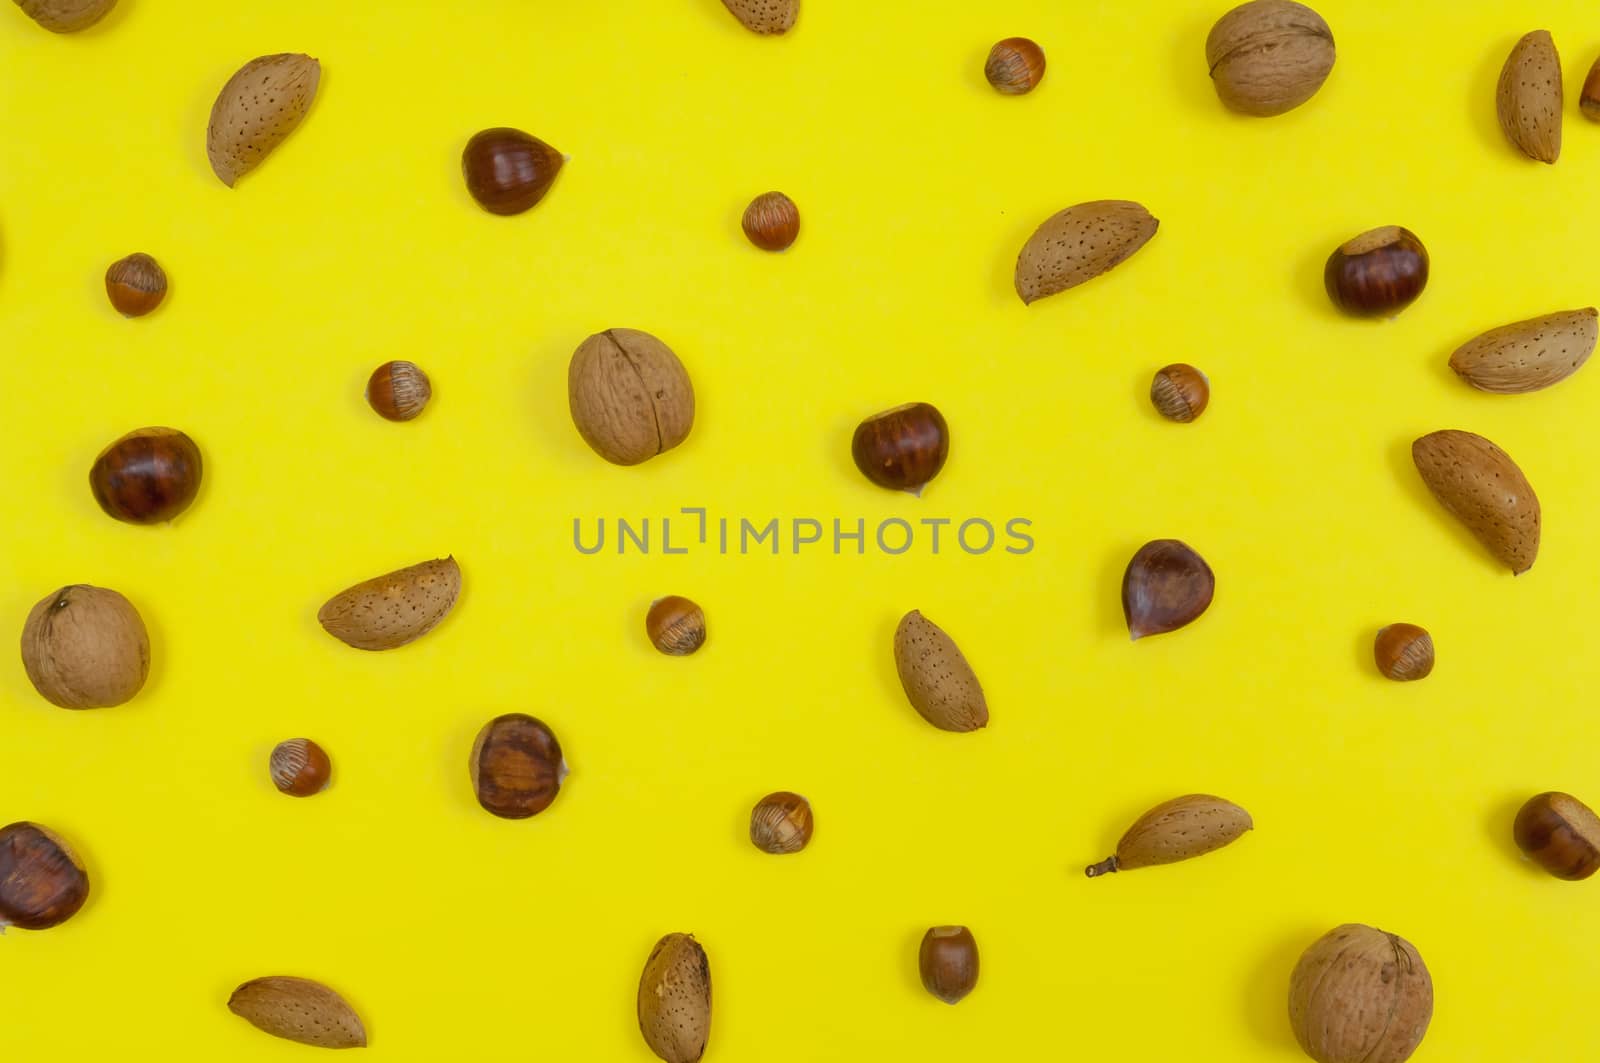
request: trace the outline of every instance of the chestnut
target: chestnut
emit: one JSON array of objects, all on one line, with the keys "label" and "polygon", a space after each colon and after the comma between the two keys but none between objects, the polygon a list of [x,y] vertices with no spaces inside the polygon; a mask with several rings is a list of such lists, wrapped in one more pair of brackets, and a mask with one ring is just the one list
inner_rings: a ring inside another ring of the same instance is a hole
[{"label": "chestnut", "polygon": [[1585,804],[1569,794],[1558,792],[1546,792],[1530,798],[1517,814],[1513,827],[1514,840],[1522,851],[1556,878],[1572,881],[1586,879],[1600,869],[1600,818]]},{"label": "chestnut", "polygon": [[500,716],[490,721],[480,732],[471,751],[469,764],[474,791],[481,806],[490,813],[505,819],[524,819],[543,811],[556,799],[567,770],[560,744],[550,728],[541,721],[525,714],[512,713]]},{"label": "chestnut", "polygon": [[0,828],[0,931],[9,925],[32,930],[47,929],[61,924],[78,912],[86,900],[89,890],[88,878],[80,862],[63,840],[44,827],[28,822],[17,822]]},{"label": "chestnut", "polygon": [[919,953],[919,966],[922,982],[927,991],[945,1003],[954,1005],[971,992],[977,982],[979,970],[979,957],[974,937],[966,926],[938,926],[929,929],[922,940]]},{"label": "chestnut", "polygon": [[463,172],[469,193],[488,212],[499,215],[514,215],[528,210],[541,201],[552,185],[564,163],[564,156],[549,144],[518,129],[501,127],[481,131],[471,138],[464,149],[462,160]]},{"label": "chestnut", "polygon": [[902,405],[869,417],[856,428],[852,443],[852,454],[856,465],[869,480],[882,487],[909,491],[920,495],[920,489],[939,474],[948,456],[950,439],[948,427],[942,414],[931,404],[918,402]]},{"label": "chestnut", "polygon": [[1345,242],[1332,253],[1325,266],[1325,287],[1330,298],[1339,309],[1350,315],[1360,317],[1393,316],[1414,301],[1425,288],[1429,273],[1429,259],[1426,249],[1415,234],[1400,226],[1386,226],[1368,231]]},{"label": "chestnut", "polygon": [[202,473],[202,459],[196,444],[183,432],[167,427],[147,427],[128,433],[107,446],[96,459],[90,471],[90,486],[95,499],[107,515],[130,524],[152,524],[172,520],[190,506],[199,490]]}]

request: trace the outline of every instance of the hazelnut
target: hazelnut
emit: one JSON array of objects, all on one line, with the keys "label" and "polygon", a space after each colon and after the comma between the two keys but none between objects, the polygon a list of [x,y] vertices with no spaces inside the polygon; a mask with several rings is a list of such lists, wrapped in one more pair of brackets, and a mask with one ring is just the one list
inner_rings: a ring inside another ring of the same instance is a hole
[{"label": "hazelnut", "polygon": [[1188,423],[1199,417],[1207,407],[1209,399],[1209,385],[1206,375],[1191,365],[1177,363],[1163,368],[1156,373],[1151,385],[1150,398],[1157,411],[1165,418],[1180,423]]},{"label": "hazelnut", "polygon": [[142,316],[154,310],[162,301],[168,286],[166,274],[154,258],[145,253],[134,253],[114,263],[106,271],[105,284],[110,302],[117,311],[128,317]]},{"label": "hazelnut", "polygon": [[852,441],[852,456],[858,468],[873,483],[886,488],[909,491],[916,494],[942,470],[949,454],[950,436],[946,421],[938,409],[926,402],[914,402],[895,407],[869,417],[856,428]]},{"label": "hazelnut", "polygon": [[792,245],[798,235],[800,224],[799,212],[793,201],[782,192],[772,191],[756,197],[746,208],[741,222],[744,233],[753,245],[767,251],[782,251]]},{"label": "hazelnut", "polygon": [[750,839],[757,848],[769,854],[791,854],[803,850],[810,841],[813,831],[813,815],[808,800],[797,794],[782,791],[769,794],[754,806],[751,815],[749,830]]},{"label": "hazelnut", "polygon": [[678,596],[668,596],[654,602],[647,613],[646,630],[653,645],[663,654],[674,656],[685,656],[695,653],[704,644],[707,634],[705,618],[702,608],[689,599]]},{"label": "hazelnut", "polygon": [[1429,257],[1421,241],[1407,229],[1397,226],[1385,226],[1364,233],[1344,243],[1330,255],[1325,268],[1325,288],[1334,305],[1346,313],[1357,317],[1394,316],[1410,304],[1422,293],[1429,277]]},{"label": "hazelnut", "polygon": [[39,693],[57,707],[72,709],[111,707],[125,703],[140,691],[149,672],[150,648],[145,626],[135,607],[117,591],[85,585],[74,585],[61,588],[38,602],[29,613],[22,635],[21,652],[27,676]]},{"label": "hazelnut", "polygon": [[370,376],[366,391],[367,401],[374,411],[387,420],[399,422],[412,420],[421,413],[431,398],[431,384],[427,375],[414,362],[398,360],[387,362],[376,368]]},{"label": "hazelnut", "polygon": [[152,426],[130,432],[111,443],[97,457],[90,471],[90,486],[96,501],[105,513],[118,520],[138,524],[152,524],[172,520],[186,510],[198,494],[202,473],[202,456],[192,439],[179,430]]},{"label": "hazelnut", "polygon": [[669,347],[651,334],[634,329],[616,328],[589,337],[576,349],[569,367],[569,407],[575,425],[586,443],[607,461],[622,465],[637,465],[684,442],[692,428],[695,410],[694,390],[684,366]]},{"label": "hazelnut", "polygon": [[966,926],[936,926],[928,930],[922,940],[919,953],[919,966],[922,982],[927,991],[945,1003],[955,1005],[975,988],[979,972],[979,957],[974,937]]},{"label": "hazelnut", "polygon": [[470,766],[474,791],[481,806],[494,815],[509,819],[528,818],[544,810],[555,800],[567,771],[559,741],[543,722],[524,714],[506,714],[491,720],[480,732],[471,751]]},{"label": "hazelnut", "polygon": [[1569,794],[1558,792],[1545,792],[1529,799],[1518,812],[1513,827],[1514,840],[1522,851],[1552,875],[1563,880],[1576,881],[1588,878],[1600,867],[1600,818],[1585,804]]},{"label": "hazelnut", "polygon": [[1334,41],[1328,25],[1314,10],[1290,0],[1253,0],[1229,11],[1215,24],[1206,41],[1206,59],[1218,96],[1227,107],[1243,114],[1262,117],[1280,115],[1308,101],[1322,85],[1335,63]]},{"label": "hazelnut", "polygon": [[998,92],[1008,95],[1019,95],[1028,93],[1038,85],[1045,71],[1045,56],[1039,45],[1031,39],[1020,37],[1002,39],[992,47],[985,65],[985,78]]},{"label": "hazelnut", "polygon": [[484,210],[497,215],[514,215],[529,210],[544,198],[564,164],[564,156],[548,144],[518,129],[501,127],[481,131],[471,138],[463,151],[462,166],[468,191]]},{"label": "hazelnut", "polygon": [[18,822],[0,828],[0,931],[9,925],[31,930],[47,929],[61,924],[78,912],[86,900],[89,890],[88,878],[81,863],[62,839],[44,827],[29,822]]},{"label": "hazelnut", "polygon": [[294,797],[305,797],[319,793],[327,788],[331,780],[331,762],[326,752],[314,741],[304,738],[296,738],[279,743],[272,751],[269,762],[269,770],[273,783],[280,792]]},{"label": "hazelnut", "polygon": [[1429,633],[1417,625],[1406,623],[1397,623],[1382,628],[1375,637],[1374,655],[1378,670],[1387,678],[1398,681],[1420,680],[1431,673],[1435,660],[1434,644]]}]

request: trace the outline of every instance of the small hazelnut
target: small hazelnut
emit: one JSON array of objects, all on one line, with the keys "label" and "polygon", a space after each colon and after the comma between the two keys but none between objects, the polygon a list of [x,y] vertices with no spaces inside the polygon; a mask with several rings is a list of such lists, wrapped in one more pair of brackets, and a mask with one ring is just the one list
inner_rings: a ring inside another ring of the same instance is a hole
[{"label": "small hazelnut", "polygon": [[566,766],[560,745],[552,731],[543,722],[524,714],[506,714],[491,720],[480,732],[470,753],[470,768],[474,791],[481,806],[494,815],[509,819],[528,818],[544,810],[555,800],[566,774]]},{"label": "small hazelnut", "polygon": [[1014,37],[1001,40],[992,47],[985,64],[985,78],[998,92],[1008,95],[1020,95],[1028,93],[1038,85],[1045,71],[1045,56],[1039,45],[1030,39],[1022,37]]},{"label": "small hazelnut", "polygon": [[131,431],[107,446],[96,459],[89,474],[92,493],[104,512],[115,519],[134,524],[153,524],[172,520],[186,510],[198,494],[202,473],[202,456],[192,439],[177,429],[153,427]]},{"label": "small hazelnut", "polygon": [[1546,792],[1529,799],[1518,813],[1513,826],[1514,841],[1524,853],[1555,877],[1570,881],[1586,879],[1600,869],[1600,820],[1590,808],[1573,796],[1559,792]]},{"label": "small hazelnut", "polygon": [[565,157],[549,144],[518,129],[501,127],[481,131],[470,139],[463,152],[462,163],[464,176],[469,192],[484,210],[497,215],[514,215],[529,210],[545,197],[564,164]]},{"label": "small hazelnut", "polygon": [[949,453],[950,435],[947,423],[938,409],[924,401],[895,407],[867,418],[856,428],[852,442],[852,456],[858,468],[873,483],[886,488],[909,491],[916,494],[942,470]]},{"label": "small hazelnut", "polygon": [[1191,365],[1179,363],[1165,367],[1157,372],[1151,384],[1150,399],[1157,410],[1164,418],[1181,423],[1188,423],[1199,417],[1207,407],[1209,399],[1209,385],[1206,375]]},{"label": "small hazelnut", "polygon": [[269,762],[269,770],[273,783],[280,792],[294,797],[305,797],[320,793],[327,788],[331,780],[331,762],[326,752],[314,741],[304,738],[296,738],[279,743],[272,751]]},{"label": "small hazelnut", "polygon": [[790,854],[799,852],[807,846],[813,834],[813,815],[809,803],[803,796],[789,792],[781,791],[769,794],[754,806],[751,815],[749,830],[750,839],[757,848],[769,854]]},{"label": "small hazelnut", "polygon": [[919,955],[919,966],[922,982],[927,991],[945,1003],[955,1005],[975,988],[979,972],[979,957],[974,937],[966,926],[938,926],[929,929],[922,940]]},{"label": "small hazelnut", "polygon": [[1325,268],[1325,288],[1335,306],[1353,317],[1395,316],[1421,294],[1429,278],[1429,259],[1426,249],[1414,233],[1400,226],[1385,226],[1364,233],[1344,243],[1330,255]]},{"label": "small hazelnut", "polygon": [[767,251],[783,251],[793,244],[798,235],[800,224],[798,208],[790,198],[782,192],[772,191],[756,197],[746,208],[741,223],[744,232],[753,245]]},{"label": "small hazelnut", "polygon": [[81,863],[62,839],[44,827],[29,822],[17,822],[0,828],[0,931],[9,925],[31,930],[47,929],[61,924],[78,912],[89,894],[89,881]]},{"label": "small hazelnut", "polygon": [[1429,633],[1417,625],[1406,623],[1396,623],[1382,628],[1377,634],[1374,647],[1375,660],[1378,670],[1387,678],[1398,681],[1420,680],[1431,674],[1435,661],[1434,645]]},{"label": "small hazelnut", "polygon": [[411,361],[398,360],[387,362],[376,368],[370,376],[366,391],[367,401],[374,411],[387,420],[399,422],[412,420],[421,413],[431,398],[431,383],[426,373]]},{"label": "small hazelnut", "polygon": [[705,617],[702,608],[689,599],[674,595],[662,598],[652,603],[646,618],[646,631],[653,645],[663,654],[673,656],[685,656],[695,653],[704,644],[707,634]]},{"label": "small hazelnut", "polygon": [[166,274],[154,258],[145,253],[135,253],[113,263],[106,272],[105,285],[110,302],[117,311],[128,317],[137,317],[150,313],[161,303],[166,293],[168,284]]}]

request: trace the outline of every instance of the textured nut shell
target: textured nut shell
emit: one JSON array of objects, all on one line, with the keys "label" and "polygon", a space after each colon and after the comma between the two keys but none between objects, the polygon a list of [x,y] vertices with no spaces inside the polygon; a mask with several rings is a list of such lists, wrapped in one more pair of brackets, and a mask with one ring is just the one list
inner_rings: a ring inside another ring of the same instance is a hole
[{"label": "textured nut shell", "polygon": [[1206,57],[1217,95],[1228,108],[1244,114],[1265,117],[1283,114],[1305,102],[1318,91],[1333,68],[1337,54],[1329,25],[1312,9],[1288,0],[1255,0],[1230,10],[1216,23],[1207,38]]},{"label": "textured nut shell", "polygon": [[315,981],[291,976],[270,976],[246,982],[234,991],[228,1003],[229,1009],[268,1034],[311,1046],[334,1049],[366,1047],[366,1033],[358,1015],[338,993]]},{"label": "textured nut shell", "polygon": [[1491,441],[1470,432],[1445,429],[1420,438],[1413,443],[1413,460],[1424,482],[1442,506],[1465,525],[1493,555],[1519,575],[1534,565],[1539,550],[1542,509],[1532,487],[1511,458]]},{"label": "textured nut shell", "polygon": [[741,227],[752,244],[766,251],[781,251],[787,249],[797,238],[800,226],[800,218],[797,206],[785,193],[772,191],[758,196],[750,202],[741,218]]},{"label": "textured nut shell", "polygon": [[766,35],[781,34],[792,28],[798,16],[799,0],[723,0],[724,4],[745,27],[758,34]]},{"label": "textured nut shell", "polygon": [[1377,633],[1374,643],[1374,657],[1377,668],[1386,678],[1401,682],[1420,680],[1430,675],[1435,663],[1435,647],[1430,634],[1419,626],[1408,623],[1397,623],[1386,626]]},{"label": "textured nut shell", "polygon": [[66,33],[81,30],[99,21],[115,7],[117,0],[17,0],[18,7],[41,26],[56,33]]},{"label": "textured nut shell", "polygon": [[1600,318],[1595,307],[1555,313],[1495,328],[1467,342],[1454,352],[1449,366],[1468,383],[1482,391],[1511,394],[1535,391],[1560,382],[1579,370],[1593,353],[1600,334]]},{"label": "textured nut shell", "polygon": [[558,796],[567,769],[559,742],[551,729],[541,721],[525,714],[515,713],[500,715],[484,726],[476,738],[469,757],[469,768],[476,798],[486,811],[505,819],[527,819],[548,808]]},{"label": "textured nut shell", "polygon": [[1204,373],[1192,366],[1181,362],[1162,368],[1153,378],[1150,394],[1152,404],[1163,417],[1178,423],[1191,423],[1205,411],[1209,401],[1209,385]]},{"label": "textured nut shell", "polygon": [[246,64],[226,82],[212,108],[207,134],[207,151],[212,169],[225,185],[232,187],[238,178],[255,169],[303,120],[316,92],[320,76],[320,62],[306,55],[286,53],[259,57]]},{"label": "textured nut shell", "polygon": [[1513,836],[1519,848],[1553,876],[1566,881],[1582,881],[1600,870],[1600,817],[1579,799],[1567,793],[1552,790],[1529,799],[1519,810],[1513,825]]},{"label": "textured nut shell", "polygon": [[164,299],[168,284],[164,270],[152,256],[142,252],[131,254],[115,262],[109,267],[105,276],[105,284],[109,300],[117,311],[129,317],[142,316],[155,310]]},{"label": "textured nut shell", "polygon": [[1119,871],[1172,863],[1206,854],[1228,845],[1253,828],[1252,818],[1245,809],[1213,795],[1194,794],[1169,800],[1146,812],[1126,831],[1116,847],[1116,866]]},{"label": "textured nut shell", "polygon": [[1306,950],[1290,977],[1289,1020],[1302,1049],[1318,1063],[1401,1063],[1413,1054],[1426,1032],[1433,1011],[1433,990],[1429,973],[1416,949],[1402,938],[1368,926],[1348,923],[1332,930]]},{"label": "textured nut shell", "polygon": [[325,791],[331,780],[331,761],[320,745],[309,739],[297,738],[282,742],[275,746],[269,757],[269,775],[279,792],[298,797],[310,796]]},{"label": "textured nut shell", "polygon": [[89,893],[89,880],[81,862],[64,841],[48,828],[30,822],[18,822],[0,828],[0,931],[9,925],[31,930],[47,929],[65,922],[80,910]]},{"label": "textured nut shell", "polygon": [[769,794],[753,807],[749,827],[749,838],[757,848],[770,854],[791,854],[803,850],[811,839],[813,831],[813,813],[808,801],[802,796],[791,792],[782,791]]},{"label": "textured nut shell", "polygon": [[364,581],[334,596],[319,610],[318,619],[326,631],[354,648],[377,651],[395,648],[411,642],[430,631],[450,612],[460,592],[461,572],[453,557],[427,561]]},{"label": "textured nut shell", "polygon": [[915,609],[902,618],[895,633],[894,654],[898,674],[904,690],[913,707],[930,723],[941,729],[954,732],[971,732],[987,725],[989,713],[979,681],[958,647],[947,634]]},{"label": "textured nut shell", "polygon": [[1503,66],[1497,86],[1496,106],[1500,125],[1509,141],[1530,159],[1551,164],[1557,161],[1561,152],[1563,92],[1559,57],[1549,31],[1537,30],[1527,34],[1516,43]]},{"label": "textured nut shell", "polygon": [[685,656],[698,652],[707,638],[705,614],[699,605],[684,597],[673,595],[658,600],[651,605],[646,618],[646,632],[656,649],[669,656]]},{"label": "textured nut shell", "polygon": [[394,360],[378,366],[369,377],[366,394],[369,405],[381,416],[388,420],[400,422],[408,421],[420,415],[431,398],[431,381],[425,372],[412,361]]},{"label": "textured nut shell", "polygon": [[622,465],[636,465],[683,442],[692,427],[695,408],[694,391],[686,370],[672,350],[650,333],[617,327],[589,337],[576,349],[569,367],[569,407],[575,424],[584,440],[606,460]]},{"label": "textured nut shell", "polygon": [[1019,256],[1015,272],[1015,289],[1025,304],[1067,290],[1109,271],[1131,256],[1155,235],[1159,222],[1140,204],[1128,201],[1106,200],[1083,203],[1067,208],[1047,219],[1026,243]]},{"label": "textured nut shell", "polygon": [[637,1011],[641,1034],[652,1051],[667,1063],[695,1063],[704,1054],[709,1034],[711,1014],[711,980],[707,955],[692,935],[673,933],[661,938],[649,956],[639,984]]},{"label": "textured nut shell", "polygon": [[22,659],[29,679],[41,695],[59,707],[74,709],[110,707],[125,703],[140,691],[149,673],[150,651],[146,629],[135,607],[117,591],[85,585],[72,585],[56,591],[35,605],[27,618],[21,640]]}]

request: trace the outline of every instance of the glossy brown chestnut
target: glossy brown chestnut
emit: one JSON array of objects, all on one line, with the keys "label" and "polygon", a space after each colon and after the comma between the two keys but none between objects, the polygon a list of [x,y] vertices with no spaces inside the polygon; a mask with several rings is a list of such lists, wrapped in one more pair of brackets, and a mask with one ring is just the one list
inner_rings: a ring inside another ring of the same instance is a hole
[{"label": "glossy brown chestnut", "polygon": [[45,929],[60,925],[80,910],[89,892],[88,878],[81,864],[64,841],[46,828],[27,822],[18,822],[0,828],[0,931],[9,925],[32,930]]},{"label": "glossy brown chestnut", "polygon": [[462,160],[463,172],[469,192],[486,211],[499,215],[514,215],[532,208],[545,196],[564,164],[564,156],[550,145],[520,130],[502,127],[484,130],[474,135],[465,147]]},{"label": "glossy brown chestnut", "polygon": [[1122,587],[1122,605],[1132,640],[1149,635],[1171,632],[1190,623],[1203,614],[1212,602],[1215,584],[1212,571],[1198,553],[1181,541],[1166,539],[1146,543],[1127,564]]},{"label": "glossy brown chestnut", "polygon": [[108,268],[105,278],[105,285],[109,300],[117,311],[128,317],[142,316],[152,311],[162,302],[167,290],[167,278],[164,271],[152,256],[142,253],[135,253],[117,261]]},{"label": "glossy brown chestnut", "polygon": [[116,519],[134,524],[152,524],[172,520],[190,506],[199,490],[202,474],[202,458],[197,446],[183,431],[164,427],[149,427],[130,432],[107,446],[95,460],[89,475],[92,494],[104,512]]},{"label": "glossy brown chestnut", "polygon": [[1209,403],[1209,383],[1204,373],[1189,364],[1177,363],[1165,367],[1157,372],[1151,384],[1150,399],[1157,410],[1164,418],[1181,423],[1192,422],[1202,414]]},{"label": "glossy brown chestnut", "polygon": [[869,417],[856,428],[852,443],[852,454],[856,465],[867,478],[880,487],[917,492],[940,472],[948,456],[950,442],[948,426],[942,414],[931,404],[919,402],[902,405]]},{"label": "glossy brown chestnut", "polygon": [[1579,104],[1581,113],[1590,120],[1600,122],[1600,58],[1597,58],[1586,78],[1580,94]]},{"label": "glossy brown chestnut", "polygon": [[387,420],[399,422],[409,421],[421,414],[431,397],[431,383],[426,373],[410,361],[396,360],[381,364],[369,377],[366,393],[367,401],[374,411]]},{"label": "glossy brown chestnut", "polygon": [[919,966],[922,982],[927,991],[947,1004],[956,1004],[975,988],[979,972],[979,957],[974,937],[966,926],[937,926],[929,929],[922,940],[919,955]]},{"label": "glossy brown chestnut", "polygon": [[791,246],[799,234],[800,222],[798,208],[790,198],[782,192],[772,191],[756,197],[747,207],[741,219],[742,230],[753,245],[766,251],[782,251]]},{"label": "glossy brown chestnut", "polygon": [[1600,819],[1590,808],[1573,796],[1560,792],[1546,792],[1529,799],[1518,813],[1513,828],[1515,842],[1522,851],[1556,878],[1572,881],[1586,879],[1600,869]]},{"label": "glossy brown chestnut", "polygon": [[567,771],[560,746],[553,733],[543,722],[524,714],[506,714],[493,719],[482,730],[475,741],[470,758],[471,775],[477,799],[484,809],[499,817],[510,819],[528,818],[544,810],[555,800]]},{"label": "glossy brown chestnut", "polygon": [[1380,673],[1391,680],[1402,681],[1420,680],[1431,673],[1435,660],[1434,644],[1429,633],[1417,625],[1406,623],[1396,623],[1384,627],[1377,633],[1374,646],[1375,662]]},{"label": "glossy brown chestnut", "polygon": [[804,797],[791,792],[782,791],[769,794],[753,807],[748,832],[752,843],[759,849],[770,854],[792,854],[804,849],[812,837],[814,826],[811,807]]},{"label": "glossy brown chestnut", "polygon": [[655,601],[646,615],[646,631],[652,643],[661,653],[672,656],[685,656],[695,653],[704,644],[707,634],[704,612],[696,603],[684,597],[673,595]]},{"label": "glossy brown chestnut", "polygon": [[273,783],[280,792],[294,797],[305,797],[320,793],[327,788],[331,780],[331,760],[320,745],[310,739],[296,738],[279,743],[272,751],[269,762],[269,770]]},{"label": "glossy brown chestnut", "polygon": [[1415,234],[1399,226],[1385,226],[1364,233],[1344,243],[1331,254],[1325,268],[1325,287],[1330,298],[1339,309],[1354,317],[1394,316],[1415,300],[1425,288],[1429,274],[1429,259],[1426,249]]},{"label": "glossy brown chestnut", "polygon": [[985,78],[999,93],[1010,95],[1026,94],[1038,85],[1045,71],[1045,56],[1040,46],[1030,38],[1014,37],[1001,40],[992,47],[985,64]]}]

